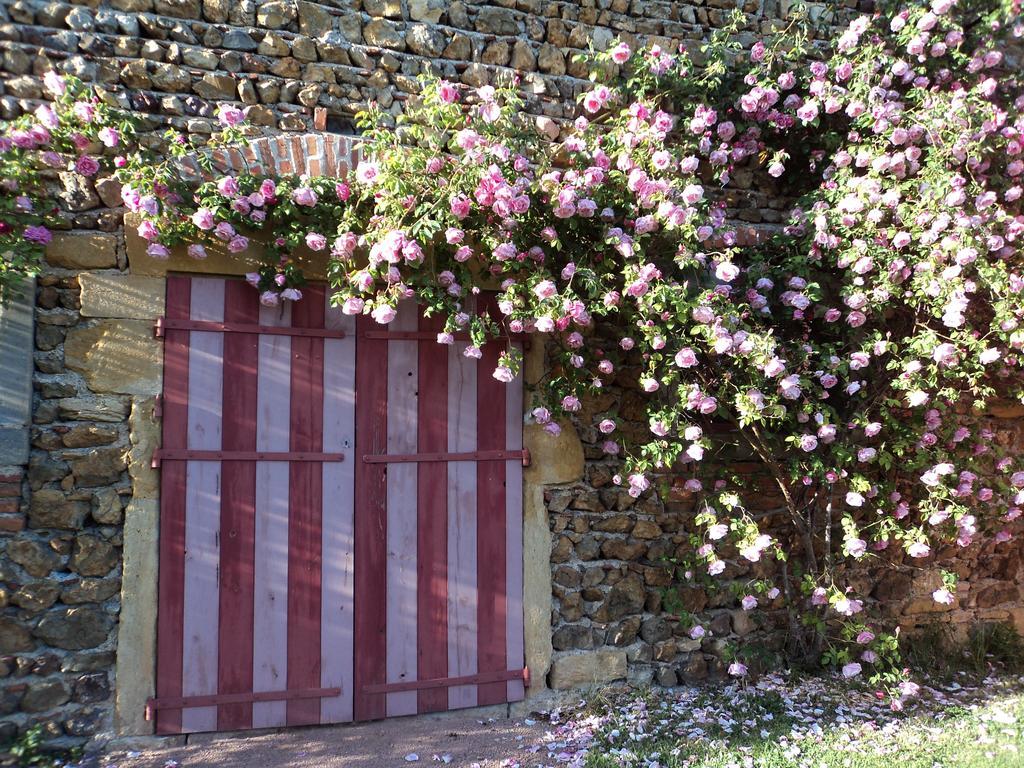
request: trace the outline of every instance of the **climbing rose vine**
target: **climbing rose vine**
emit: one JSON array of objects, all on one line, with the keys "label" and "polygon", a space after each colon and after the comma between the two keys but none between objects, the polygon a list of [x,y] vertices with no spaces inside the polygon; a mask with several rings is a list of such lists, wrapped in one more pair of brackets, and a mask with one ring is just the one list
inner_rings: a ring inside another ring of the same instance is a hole
[{"label": "climbing rose vine", "polygon": [[[59,209],[52,193],[55,175],[72,183],[77,179],[92,180],[115,162],[111,156],[124,147],[123,136],[134,136],[132,125],[120,111],[103,102],[80,82],[49,72],[44,78],[44,87],[51,103],[38,105],[34,111],[8,123],[0,123],[0,241],[0,288],[36,271],[44,248],[52,239],[51,227],[60,223]],[[116,162],[125,163],[121,156]]]},{"label": "climbing rose vine", "polygon": [[[165,258],[174,245],[201,259],[212,246],[241,253],[259,239],[270,252],[265,266],[248,277],[267,305],[300,298],[304,278],[293,256],[310,251],[328,256],[335,300],[345,313],[390,323],[401,300],[414,299],[446,320],[439,344],[468,332],[470,358],[489,337],[547,333],[550,365],[529,418],[555,434],[612,386],[633,385],[645,395],[647,426],[641,433],[614,412],[601,412],[581,428],[598,430],[605,453],[623,462],[615,481],[638,498],[672,482],[697,505],[697,531],[676,556],[680,581],[737,583],[743,609],[788,607],[794,651],[806,642],[847,675],[891,680],[896,644],[855,574],[871,559],[924,569],[977,542],[1001,547],[1012,538],[1024,499],[1024,464],[999,443],[985,416],[986,403],[1021,398],[1024,88],[1008,56],[1024,35],[1020,0],[930,0],[855,19],[827,50],[815,45],[802,18],[744,51],[734,42],[741,17],[701,47],[698,67],[685,50],[635,49],[620,41],[594,57],[594,74],[568,138],[552,146],[526,120],[516,83],[472,89],[429,78],[399,121],[373,107],[361,116],[363,160],[348,178],[267,177],[220,172],[209,149],[173,136],[168,158],[137,154],[120,170],[124,199],[153,258]],[[222,106],[223,147],[245,140],[244,112]],[[957,603],[957,575],[943,570],[932,597],[941,604]],[[736,225],[764,216],[763,193],[792,203],[756,229]],[[491,375],[512,381],[521,361],[510,346]],[[201,159],[210,178],[196,185],[181,169],[186,153]],[[766,477],[781,501],[765,509]],[[738,463],[757,463],[763,473],[740,473]],[[729,672],[747,673],[739,656]]]}]

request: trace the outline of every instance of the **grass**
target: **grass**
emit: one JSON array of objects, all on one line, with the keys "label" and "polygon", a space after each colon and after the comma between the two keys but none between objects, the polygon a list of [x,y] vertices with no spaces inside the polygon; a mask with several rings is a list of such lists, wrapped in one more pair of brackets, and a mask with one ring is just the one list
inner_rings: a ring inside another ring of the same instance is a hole
[{"label": "grass", "polygon": [[564,721],[553,751],[577,756],[569,765],[585,768],[1024,768],[1024,678],[982,679],[961,677],[965,684],[952,683],[927,689],[902,712],[893,712],[888,703],[865,689],[848,688],[836,680],[813,679],[794,682],[774,677],[746,689],[734,687],[704,690],[685,689],[674,694],[625,692],[614,702],[607,697]]}]

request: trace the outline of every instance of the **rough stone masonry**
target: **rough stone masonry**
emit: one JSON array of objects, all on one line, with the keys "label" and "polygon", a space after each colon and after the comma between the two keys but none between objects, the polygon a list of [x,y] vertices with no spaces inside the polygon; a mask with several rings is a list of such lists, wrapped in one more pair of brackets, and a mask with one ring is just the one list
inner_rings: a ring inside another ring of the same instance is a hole
[{"label": "rough stone masonry", "polygon": [[[32,449],[0,460],[0,690],[0,742],[38,723],[52,741],[82,743],[136,730],[142,702],[127,677],[151,664],[152,630],[132,612],[156,597],[144,591],[152,584],[158,479],[147,460],[160,434],[153,403],[160,386],[160,350],[151,333],[151,321],[162,312],[162,280],[133,264],[125,243],[118,185],[111,179],[89,180],[68,172],[60,175],[65,230],[55,236],[35,288],[34,350],[23,379],[32,386],[31,411],[21,410]],[[557,140],[586,84],[586,68],[575,55],[615,39],[694,48],[737,5],[750,15],[741,39],[748,44],[788,15],[790,0],[627,0],[446,2],[442,0],[83,0],[74,2],[6,0],[0,4],[0,117],[11,118],[33,108],[43,96],[41,76],[52,67],[97,84],[106,98],[143,117],[153,145],[168,126],[199,135],[212,132],[218,102],[247,106],[249,118],[269,135],[352,130],[352,116],[371,100],[397,115],[425,71],[473,86],[518,74],[537,127]],[[713,638],[692,641],[663,606],[672,557],[684,550],[692,511],[685,491],[675,487],[634,501],[610,483],[614,468],[601,454],[591,427],[548,447],[536,482],[552,483],[537,501],[549,524],[551,572],[527,574],[527,582],[551,590],[550,617],[541,615],[542,641],[553,647],[547,684],[558,689],[627,676],[639,682],[697,682],[720,674],[726,641],[756,637],[769,649],[777,646],[777,614],[769,611],[761,624],[735,608],[725,593],[684,592],[684,607],[712,626]],[[935,617],[959,627],[974,619],[1011,619],[1024,629],[1020,545],[1015,550],[974,552],[957,566],[965,580],[957,605],[947,609],[919,597],[934,588],[928,579],[897,573],[873,580],[875,597],[890,601],[905,624]],[[783,205],[756,189],[743,189],[730,202],[738,218],[752,227],[781,221]],[[586,416],[613,408],[642,428],[637,392],[624,387],[587,406]],[[994,417],[1000,440],[1019,442],[1020,411],[1005,410]],[[815,17],[836,24],[858,1],[811,4]],[[18,385],[5,362],[4,385]]]}]

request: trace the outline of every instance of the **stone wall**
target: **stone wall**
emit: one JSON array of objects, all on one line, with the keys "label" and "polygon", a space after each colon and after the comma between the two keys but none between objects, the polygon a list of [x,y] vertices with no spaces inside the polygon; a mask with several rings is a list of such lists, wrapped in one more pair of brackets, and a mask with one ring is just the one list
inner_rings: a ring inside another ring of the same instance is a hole
[{"label": "stone wall", "polygon": [[[333,0],[317,3],[300,0],[87,0],[71,3],[16,0],[0,8],[0,40],[4,41],[3,68],[7,77],[0,113],[8,117],[42,95],[38,77],[48,65],[104,85],[122,105],[193,133],[210,133],[215,102],[225,100],[248,106],[251,121],[269,128],[292,132],[350,125],[353,114],[371,99],[396,115],[416,88],[416,77],[428,70],[476,87],[502,74],[519,73],[529,104],[545,131],[557,136],[559,123],[574,115],[575,98],[586,83],[587,68],[573,57],[590,46],[605,47],[613,38],[654,40],[669,48],[685,42],[692,48],[736,6],[751,14],[746,41],[787,13],[792,0],[693,0],[679,3],[638,0],[447,2],[440,0]],[[813,4],[815,13],[857,7],[857,0]]]},{"label": "stone wall", "polygon": [[[163,310],[161,273],[126,240],[117,184],[63,174],[63,231],[55,236],[37,286],[31,457],[26,467],[0,467],[0,741],[39,722],[55,741],[76,742],[145,730],[141,715],[153,661],[153,609],[158,477],[147,460],[159,434],[153,400],[160,387],[159,347],[150,334],[150,321]],[[616,37],[695,47],[737,5],[752,14],[743,39],[748,42],[787,15],[790,0],[627,0],[446,2],[437,0],[81,0],[77,2],[6,0],[0,6],[0,119],[32,109],[42,97],[41,76],[52,67],[99,84],[109,99],[141,116],[153,144],[168,125],[199,135],[211,133],[218,101],[240,104],[268,135],[296,136],[311,131],[352,132],[352,114],[372,99],[396,115],[416,88],[416,76],[429,70],[471,87],[518,73],[538,127],[553,139],[572,115],[586,72],[573,56]],[[660,596],[669,579],[661,558],[680,546],[690,511],[680,494],[630,501],[608,485],[612,469],[597,451],[593,433],[576,444],[568,431],[564,443],[538,443],[536,466],[528,471],[527,517],[552,525],[552,571],[533,569],[526,574],[526,590],[543,604],[552,588],[552,633],[543,606],[526,626],[535,686],[543,687],[552,643],[557,651],[548,683],[559,688],[628,675],[639,680],[698,679],[721,670],[714,643],[694,647],[661,611]],[[694,607],[712,622],[718,639],[740,634],[769,634],[725,601],[693,595]],[[744,203],[744,220],[754,224],[778,221],[780,207],[754,191]],[[1013,604],[1012,581],[993,597],[972,589],[967,601]],[[813,3],[814,12],[851,9],[867,1]],[[1018,560],[989,556],[1005,576],[1020,572]],[[529,532],[528,546],[546,548],[545,537]]]},{"label": "stone wall", "polygon": [[[715,580],[687,579],[681,563],[694,550],[689,536],[701,533],[694,523],[696,495],[684,488],[685,478],[668,476],[635,500],[611,479],[622,468],[599,448],[605,438],[592,426],[577,427],[586,461],[580,481],[548,488],[545,494],[551,531],[553,664],[549,682],[556,689],[624,677],[637,684],[696,684],[725,678],[730,652],[742,649],[751,668],[766,667],[782,659],[789,623],[781,595],[774,603],[761,596],[758,610],[747,612],[739,605],[752,580],[768,578],[779,584],[779,563],[769,558],[751,564],[726,548],[727,569]],[[901,552],[886,552],[844,577],[868,600],[868,610],[880,609],[886,625],[912,631],[935,623],[948,630],[950,640],[962,642],[974,622],[1010,622],[1024,635],[1024,525],[1017,521],[1011,542],[941,550],[909,566]],[[761,525],[783,539],[793,529],[786,524],[784,503],[757,459],[739,452],[729,464],[729,471],[748,475],[761,493],[749,500],[751,513],[762,516]],[[630,387],[617,387],[583,403],[578,424],[594,424],[606,413],[624,420],[620,431],[642,437],[647,430],[640,393]],[[1024,407],[996,405],[988,422],[998,444],[1007,447],[1024,445]],[[954,570],[961,578],[953,606],[936,604],[930,594],[941,585],[941,569]],[[708,631],[701,640],[690,639],[689,630],[694,620]],[[795,537],[787,551],[803,551]]]}]

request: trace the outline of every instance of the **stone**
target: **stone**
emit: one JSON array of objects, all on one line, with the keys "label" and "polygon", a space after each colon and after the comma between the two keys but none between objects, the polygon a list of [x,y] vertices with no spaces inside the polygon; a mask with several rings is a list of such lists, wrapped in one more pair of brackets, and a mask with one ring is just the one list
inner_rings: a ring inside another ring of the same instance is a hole
[{"label": "stone", "polygon": [[755,630],[757,626],[750,612],[740,609],[732,611],[732,629],[735,634],[742,636],[749,634]]},{"label": "stone", "polygon": [[113,177],[108,176],[97,180],[95,183],[95,189],[102,203],[109,208],[115,208],[122,205],[121,195],[122,185]]},{"label": "stone", "polygon": [[164,63],[156,66],[152,75],[152,83],[158,90],[170,92],[188,92],[191,87],[191,76],[186,70],[174,64]]},{"label": "stone", "polygon": [[229,13],[233,0],[203,0],[203,17],[211,22],[218,23],[222,23],[227,21],[229,17]]},{"label": "stone", "polygon": [[89,505],[86,501],[68,499],[62,491],[50,489],[41,489],[34,492],[31,499],[28,522],[30,527],[36,528],[76,530],[81,528],[84,521],[89,512]]},{"label": "stone", "polygon": [[165,50],[156,40],[149,40],[144,43],[140,49],[140,56],[146,59],[154,61],[163,61],[165,56]]},{"label": "stone", "polygon": [[117,482],[127,466],[124,449],[116,447],[97,448],[84,455],[69,457],[69,463],[77,485],[81,487],[96,487]]},{"label": "stone", "polygon": [[110,694],[110,687],[108,675],[104,672],[97,672],[84,675],[74,681],[72,697],[75,702],[87,704],[108,700]]},{"label": "stone", "polygon": [[910,595],[912,587],[912,580],[911,575],[894,571],[886,571],[879,579],[871,594],[882,603],[890,603],[904,599]]},{"label": "stone", "polygon": [[550,562],[555,563],[565,562],[571,557],[573,550],[573,541],[566,536],[560,536],[551,549]]},{"label": "stone", "polygon": [[128,414],[128,406],[124,399],[112,396],[97,396],[90,398],[68,398],[60,400],[58,404],[60,420],[73,421],[122,422]]},{"label": "stone", "polygon": [[610,589],[604,602],[595,616],[598,621],[616,621],[628,615],[642,613],[646,596],[642,582],[636,575],[631,574],[617,583]]},{"label": "stone", "polygon": [[79,275],[81,314],[85,317],[140,319],[151,320],[164,315],[166,282],[163,278],[132,275],[116,275],[86,272]]},{"label": "stone", "polygon": [[447,44],[446,36],[436,28],[426,24],[413,24],[408,29],[405,40],[410,50],[419,55],[430,57],[439,57],[444,50]]},{"label": "stone", "polygon": [[106,651],[89,651],[73,654],[65,657],[62,664],[61,671],[68,673],[82,673],[107,670],[112,668],[116,660],[116,655],[113,650]]},{"label": "stone", "polygon": [[120,584],[118,579],[83,578],[64,587],[60,594],[61,601],[66,604],[98,603],[104,601],[117,594]]},{"label": "stone", "polygon": [[33,631],[34,635],[53,647],[68,650],[79,650],[96,647],[106,641],[113,623],[112,619],[101,610],[91,606],[76,606],[70,608],[45,614]]},{"label": "stone", "polygon": [[56,232],[46,250],[46,260],[51,266],[69,269],[95,269],[112,268],[117,265],[117,237],[112,234],[90,233],[74,233]]},{"label": "stone", "polygon": [[549,140],[553,141],[557,139],[560,132],[559,124],[554,120],[545,116],[539,116],[535,118],[535,124],[540,133],[546,136]]},{"label": "stone", "polygon": [[362,9],[369,16],[378,18],[383,17],[399,19],[402,18],[402,4],[400,0],[363,0]]},{"label": "stone", "polygon": [[232,100],[236,91],[236,80],[229,75],[209,73],[194,85],[193,89],[195,93],[204,98],[214,100]]},{"label": "stone", "polygon": [[95,18],[91,12],[84,8],[74,8],[67,15],[65,22],[70,29],[79,32],[87,32],[92,30],[95,25]]},{"label": "stone", "polygon": [[59,706],[67,702],[70,697],[70,693],[64,683],[60,679],[41,682],[30,686],[21,701],[21,709],[26,712],[43,712]]},{"label": "stone", "polygon": [[109,444],[115,441],[118,435],[118,428],[89,424],[80,424],[72,427],[60,437],[64,447],[73,448],[89,447]]},{"label": "stone", "polygon": [[683,681],[688,684],[696,684],[705,680],[708,674],[707,665],[704,656],[699,653],[694,653],[680,671]]},{"label": "stone", "polygon": [[641,627],[640,635],[645,642],[652,644],[667,640],[672,636],[672,631],[667,621],[660,617],[653,617],[644,621]]},{"label": "stone", "polygon": [[685,611],[692,613],[698,613],[704,610],[708,602],[707,592],[699,587],[691,587],[681,586],[675,590],[675,596]]},{"label": "stone", "polygon": [[532,48],[526,40],[518,39],[513,46],[511,54],[510,66],[515,69],[521,71],[531,71],[535,69],[537,60],[536,55]]},{"label": "stone", "polygon": [[710,628],[713,634],[717,636],[723,636],[731,633],[731,618],[729,613],[722,613],[715,616],[710,623]]},{"label": "stone", "polygon": [[0,616],[0,654],[20,653],[31,650],[34,645],[28,628],[18,622],[13,617]]},{"label": "stone", "polygon": [[529,450],[531,458],[530,465],[523,470],[524,482],[539,485],[571,483],[582,479],[584,472],[584,457],[582,444],[571,422],[561,422],[562,431],[557,437],[546,432],[541,425],[529,424],[524,427],[524,446]]},{"label": "stone", "polygon": [[661,536],[663,532],[660,526],[654,522],[642,520],[638,520],[633,527],[631,532],[634,537],[640,539],[655,539]]},{"label": "stone", "polygon": [[597,559],[600,553],[600,542],[593,536],[588,535],[583,537],[576,545],[576,553],[579,558],[584,561],[589,561]]},{"label": "stone", "polygon": [[626,619],[610,628],[606,639],[609,644],[617,646],[626,646],[632,644],[637,638],[641,624],[641,618],[634,616]]},{"label": "stone", "polygon": [[187,66],[200,69],[209,70],[213,70],[217,68],[219,61],[219,57],[217,53],[210,50],[198,48],[188,48],[183,51],[182,56],[183,63]]},{"label": "stone", "polygon": [[510,49],[508,43],[503,40],[497,40],[488,45],[482,53],[481,60],[484,64],[504,66],[508,63],[510,55]]},{"label": "stone", "polygon": [[488,70],[484,65],[476,63],[471,63],[464,71],[461,79],[463,83],[473,87],[480,87],[488,83],[490,76]]},{"label": "stone", "polygon": [[262,105],[250,107],[247,111],[247,120],[254,125],[261,126],[272,126],[275,120],[273,111],[267,107]]},{"label": "stone", "polygon": [[580,572],[577,568],[569,566],[563,566],[555,570],[553,577],[553,581],[560,586],[572,589],[577,588],[581,585],[582,578]]},{"label": "stone", "polygon": [[604,649],[598,651],[560,656],[553,659],[548,677],[549,686],[555,690],[564,690],[602,683],[625,678],[627,670],[626,655],[625,651]]},{"label": "stone", "polygon": [[259,26],[276,29],[286,26],[297,18],[297,10],[295,5],[287,0],[274,0],[258,5],[256,13],[256,21]]},{"label": "stone", "polygon": [[604,557],[608,559],[621,560],[627,562],[631,562],[639,559],[646,550],[646,546],[638,542],[633,542],[622,539],[608,539],[601,545],[601,552]]},{"label": "stone", "polygon": [[383,19],[373,19],[363,26],[363,38],[367,45],[402,50],[406,47],[405,37],[399,24]]},{"label": "stone", "polygon": [[232,50],[249,51],[257,51],[258,45],[251,35],[246,31],[242,29],[230,29],[224,35],[221,45],[225,48]]},{"label": "stone", "polygon": [[70,562],[71,569],[83,576],[103,576],[110,572],[118,563],[118,550],[112,543],[91,534],[77,537]]},{"label": "stone", "polygon": [[12,603],[32,613],[37,613],[53,605],[59,597],[60,591],[59,587],[52,583],[41,581],[24,585],[13,594],[11,598]]},{"label": "stone", "polygon": [[[433,24],[437,24],[446,10],[447,4],[444,0],[409,0],[408,4],[409,14],[413,20]],[[364,1],[364,9],[366,4]]]},{"label": "stone", "polygon": [[661,667],[658,671],[656,676],[657,684],[663,687],[675,687],[678,683],[678,679],[675,671],[669,667]]},{"label": "stone", "polygon": [[178,18],[189,19],[194,19],[199,17],[200,13],[200,0],[154,0],[154,9],[157,14]]},{"label": "stone", "polygon": [[106,717],[106,712],[104,708],[93,708],[87,707],[77,710],[73,716],[67,718],[63,723],[63,729],[69,736],[80,737],[95,736],[99,731]]},{"label": "stone", "polygon": [[297,10],[299,21],[299,29],[301,33],[314,37],[318,37],[332,28],[332,15],[323,7],[313,3],[300,0],[297,4]]},{"label": "stone", "polygon": [[565,74],[566,70],[566,65],[565,56],[559,49],[552,45],[548,44],[543,44],[540,49],[537,62],[540,71],[551,75],[560,76]]},{"label": "stone", "polygon": [[[460,60],[468,60],[472,55],[472,43],[469,37],[463,34],[455,33],[452,37],[451,41],[443,53],[443,57],[447,59]],[[524,368],[524,380],[528,383],[536,383],[531,376],[532,372],[530,363],[535,357],[528,352],[525,357]],[[536,346],[542,347],[543,345],[539,343]],[[470,65],[474,67],[477,65]]]},{"label": "stone", "polygon": [[552,646],[557,651],[580,649],[589,649],[594,647],[593,633],[590,627],[579,625],[565,625],[556,629],[552,636]]},{"label": "stone", "polygon": [[147,89],[152,86],[152,81],[148,71],[146,60],[134,60],[128,62],[121,70],[119,74],[120,79],[123,84],[130,88],[139,89]]},{"label": "stone", "polygon": [[975,601],[978,608],[990,608],[1000,604],[1016,602],[1020,596],[1020,591],[1013,583],[995,583],[983,589],[978,593]]},{"label": "stone", "polygon": [[[135,596],[122,604],[118,624],[116,664],[115,715],[115,726],[118,733],[150,733],[144,716],[146,699],[152,695],[152,662],[156,654],[156,630],[158,541],[158,501],[133,498],[126,512],[123,532],[124,540],[122,573],[125,593]],[[96,668],[109,669],[116,660],[111,659],[111,665]],[[550,603],[550,585],[547,591],[547,599]]]},{"label": "stone", "polygon": [[31,457],[29,466],[28,479],[33,490],[39,490],[47,483],[61,480],[68,475],[69,469],[67,463],[46,455],[37,454]]},{"label": "stone", "polygon": [[268,33],[260,43],[257,50],[259,54],[267,56],[280,57],[286,56],[290,53],[291,47],[288,41],[279,35],[272,33]]},{"label": "stone", "polygon": [[89,179],[77,173],[69,172],[63,172],[59,174],[62,185],[62,191],[60,196],[66,208],[71,211],[78,212],[86,211],[100,206],[100,199]]},{"label": "stone", "polygon": [[489,34],[509,36],[517,36],[520,32],[519,17],[513,10],[494,6],[482,6],[479,11],[476,18],[476,27],[477,31]]},{"label": "stone", "polygon": [[92,501],[91,516],[99,525],[117,525],[121,523],[123,506],[118,492],[112,488],[103,488],[93,494]]},{"label": "stone", "polygon": [[613,515],[599,520],[592,525],[593,530],[601,532],[612,533],[627,533],[631,531],[636,523],[628,515]]},{"label": "stone", "polygon": [[[26,688],[24,684],[7,685],[0,689],[0,717],[12,714],[18,710]],[[5,742],[12,741],[17,734],[17,728],[13,722],[9,723],[13,729],[13,733],[5,733],[0,729],[0,736]]]},{"label": "stone", "polygon": [[64,346],[65,365],[69,369],[82,374],[91,390],[95,392],[152,395],[158,394],[162,387],[162,358],[160,341],[154,337],[152,323],[139,320],[116,319],[100,321],[94,325],[77,327],[68,332]]},{"label": "stone", "polygon": [[61,327],[37,324],[36,329],[36,346],[39,351],[49,351],[54,349],[58,346],[63,343],[65,331]]},{"label": "stone", "polygon": [[61,560],[59,556],[40,542],[26,539],[16,539],[7,543],[6,553],[10,560],[19,565],[32,577],[41,578],[46,576],[60,565]]},{"label": "stone", "polygon": [[129,438],[131,447],[128,456],[128,472],[131,479],[134,499],[157,499],[159,491],[159,471],[152,466],[152,455],[160,440],[160,423],[155,414],[155,397],[134,400],[129,421]]}]

